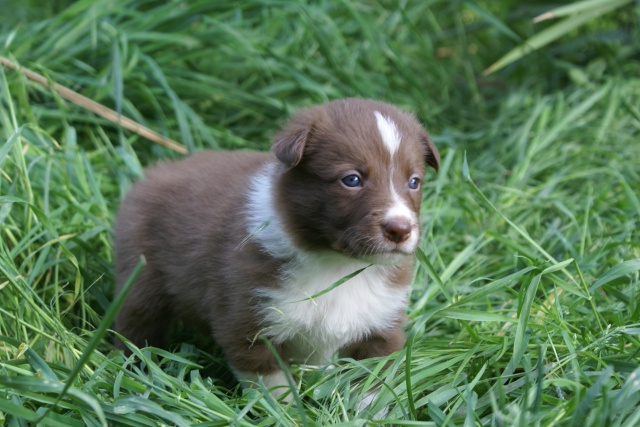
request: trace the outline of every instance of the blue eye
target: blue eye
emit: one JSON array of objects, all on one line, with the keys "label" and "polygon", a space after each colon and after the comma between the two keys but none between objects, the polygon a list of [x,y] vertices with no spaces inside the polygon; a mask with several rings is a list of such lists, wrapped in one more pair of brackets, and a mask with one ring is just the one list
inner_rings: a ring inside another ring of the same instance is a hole
[{"label": "blue eye", "polygon": [[345,177],[341,180],[344,185],[348,187],[356,187],[361,186],[362,182],[361,183],[361,178],[357,175],[353,174],[355,175],[349,175]]},{"label": "blue eye", "polygon": [[410,189],[415,190],[419,188],[420,186],[420,179],[416,177],[410,179],[409,184],[408,184]]}]

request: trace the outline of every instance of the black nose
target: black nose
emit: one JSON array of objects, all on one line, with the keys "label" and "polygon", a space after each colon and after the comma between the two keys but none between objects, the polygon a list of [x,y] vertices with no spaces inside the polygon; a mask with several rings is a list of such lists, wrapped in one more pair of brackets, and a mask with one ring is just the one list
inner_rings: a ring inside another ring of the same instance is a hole
[{"label": "black nose", "polygon": [[408,239],[411,233],[411,226],[410,222],[404,219],[392,219],[381,225],[382,227],[385,238],[395,243],[400,243]]}]

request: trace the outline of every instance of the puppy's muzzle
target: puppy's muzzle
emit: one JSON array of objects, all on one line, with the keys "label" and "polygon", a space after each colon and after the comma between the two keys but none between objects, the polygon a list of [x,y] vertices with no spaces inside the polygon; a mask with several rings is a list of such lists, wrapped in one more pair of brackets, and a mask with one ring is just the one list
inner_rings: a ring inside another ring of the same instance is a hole
[{"label": "puppy's muzzle", "polygon": [[381,225],[384,237],[388,240],[392,242],[397,244],[401,243],[405,241],[410,237],[412,230],[411,224],[408,220],[401,218],[393,218]]}]

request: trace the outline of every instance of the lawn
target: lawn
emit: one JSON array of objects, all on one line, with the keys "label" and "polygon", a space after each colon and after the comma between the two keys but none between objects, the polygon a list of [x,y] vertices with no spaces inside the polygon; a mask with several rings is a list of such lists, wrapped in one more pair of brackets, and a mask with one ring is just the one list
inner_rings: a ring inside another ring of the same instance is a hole
[{"label": "lawn", "polygon": [[[0,7],[0,119],[0,420],[7,426],[193,425],[284,426],[636,426],[640,424],[640,4],[629,0],[592,0],[573,3],[548,17],[552,3],[484,0],[377,1],[281,0],[220,1],[66,0],[47,2],[4,0]],[[119,202],[146,165],[203,149],[268,149],[270,138],[297,108],[349,96],[382,99],[414,112],[429,130],[443,157],[439,174],[429,172],[422,208],[424,227],[406,327],[408,342],[403,350],[384,359],[343,360],[331,369],[296,365],[294,403],[275,401],[264,388],[240,389],[218,350],[193,337],[171,349],[141,348],[128,358],[112,348],[112,321],[119,302],[114,293],[112,226]],[[181,145],[166,147],[127,127],[125,117]],[[76,93],[116,112],[114,120],[89,110]],[[381,391],[368,410],[357,412],[359,399],[374,386]],[[26,77],[25,68],[45,77],[40,84]],[[390,412],[381,420],[371,418],[386,406]]]}]

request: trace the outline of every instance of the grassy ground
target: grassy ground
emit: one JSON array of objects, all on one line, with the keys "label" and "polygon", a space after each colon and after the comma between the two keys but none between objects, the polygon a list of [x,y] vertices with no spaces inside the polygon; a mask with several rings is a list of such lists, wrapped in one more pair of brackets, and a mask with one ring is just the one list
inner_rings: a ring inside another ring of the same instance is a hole
[{"label": "grassy ground", "polygon": [[[638,7],[635,2],[574,30],[561,39],[486,77],[481,73],[504,54],[552,22],[533,25],[529,19],[547,10],[542,3],[445,1],[403,2],[318,1],[174,2],[83,0],[75,2],[3,2],[0,24],[0,54],[186,145],[190,149],[267,149],[269,138],[296,108],[340,97],[357,96],[383,99],[415,111],[430,130],[442,154],[442,170],[427,186],[423,207],[425,230],[406,328],[409,338],[406,349],[383,360],[345,361],[333,370],[297,367],[299,405],[277,403],[262,389],[239,390],[218,351],[204,352],[191,342],[168,352],[150,348],[135,353],[144,370],[109,345],[113,295],[111,225],[120,199],[147,163],[179,155],[99,117],[7,69],[0,68],[0,418],[9,426],[127,425],[281,425],[362,425],[384,406],[392,408],[386,418],[368,424],[411,426],[640,426],[640,71]],[[354,409],[362,390],[381,384],[380,397],[362,414]]]}]

